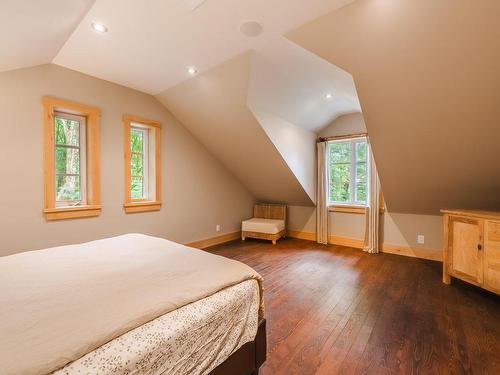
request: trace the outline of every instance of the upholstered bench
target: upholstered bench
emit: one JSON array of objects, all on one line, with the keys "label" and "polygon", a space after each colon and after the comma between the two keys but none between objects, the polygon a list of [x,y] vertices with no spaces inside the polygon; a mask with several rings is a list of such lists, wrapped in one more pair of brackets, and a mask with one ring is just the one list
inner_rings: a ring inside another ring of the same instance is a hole
[{"label": "upholstered bench", "polygon": [[241,236],[243,241],[246,237],[269,240],[275,245],[277,240],[286,235],[286,205],[258,204],[254,206],[254,218],[242,221],[242,229]]}]

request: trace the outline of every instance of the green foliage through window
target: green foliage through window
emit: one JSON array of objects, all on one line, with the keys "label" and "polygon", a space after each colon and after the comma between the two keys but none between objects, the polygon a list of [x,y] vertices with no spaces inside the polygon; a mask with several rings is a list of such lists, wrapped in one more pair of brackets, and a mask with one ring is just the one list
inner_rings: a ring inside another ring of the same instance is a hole
[{"label": "green foliage through window", "polygon": [[147,130],[132,128],[130,134],[131,160],[131,199],[142,199],[146,198],[145,188],[144,183],[145,179],[144,170],[146,156],[144,151],[146,139],[145,138]]},{"label": "green foliage through window", "polygon": [[75,120],[55,116],[55,161],[56,183],[56,201],[63,202],[76,202],[81,201],[82,197],[81,186],[81,161],[80,122]]},{"label": "green foliage through window", "polygon": [[366,140],[362,139],[357,139],[353,140],[339,141],[329,143],[328,148],[328,158],[327,162],[329,183],[329,201],[333,203],[356,204],[366,204],[367,196],[367,164],[368,148]]}]

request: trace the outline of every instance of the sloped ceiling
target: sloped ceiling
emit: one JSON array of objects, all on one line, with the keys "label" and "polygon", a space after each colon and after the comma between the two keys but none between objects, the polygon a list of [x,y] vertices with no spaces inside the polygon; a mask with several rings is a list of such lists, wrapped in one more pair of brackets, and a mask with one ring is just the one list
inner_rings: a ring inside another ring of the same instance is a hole
[{"label": "sloped ceiling", "polygon": [[374,152],[388,209],[392,212],[437,214],[442,207],[500,209],[500,159],[498,155],[500,134],[500,24],[498,20],[500,1],[445,0],[358,0],[352,4],[329,14],[290,33],[289,39],[352,74],[354,78]]},{"label": "sloped ceiling", "polygon": [[[261,200],[309,205],[315,203],[315,133],[343,114],[360,111],[360,106],[352,76],[348,73],[284,38],[285,33],[321,15],[350,3],[352,0],[234,0],[151,0],[145,3],[134,0],[120,0],[120,5],[108,0],[76,0],[69,5],[59,0],[47,0],[42,8],[37,0],[18,2],[8,0],[3,27],[6,35],[0,37],[19,47],[0,56],[0,65],[5,62],[9,69],[24,64],[46,63],[50,58],[56,64],[106,80],[152,94],[157,94],[158,99],[183,122],[185,126]],[[241,24],[247,20],[257,21],[263,26],[263,33],[256,37],[248,37],[239,31]],[[16,33],[10,32],[19,21],[29,24],[35,28]],[[105,24],[108,33],[96,33],[90,26],[95,22]],[[193,77],[187,73],[187,66],[193,66],[200,72]],[[34,54],[27,56],[21,54],[32,50]],[[25,48],[33,43],[37,44],[35,48]]]},{"label": "sloped ceiling", "polygon": [[[249,95],[249,100],[254,108],[271,113],[303,129],[317,132],[340,116],[350,113],[360,112],[360,105],[352,76],[345,71],[313,54],[307,50],[289,41],[285,38],[281,37],[255,51]],[[330,98],[326,99],[326,94],[330,94]]]},{"label": "sloped ceiling", "polygon": [[316,201],[316,144],[317,134],[297,126],[271,113],[258,110],[249,103],[249,107],[261,126],[301,185],[314,204]]},{"label": "sloped ceiling", "polygon": [[43,64],[51,62],[96,0],[48,0],[40,1],[18,0],[2,0],[0,6],[0,72],[15,69]]},{"label": "sloped ceiling", "polygon": [[[152,94],[156,94],[190,78],[186,71],[187,66],[195,66],[199,72],[204,72],[250,49],[256,49],[309,21],[351,2],[352,0],[180,0],[121,0],[117,1],[98,0],[72,34],[54,60],[59,65]],[[263,27],[263,32],[259,37],[250,38],[239,32],[240,25],[246,21],[258,21]],[[97,21],[108,26],[108,33],[100,35],[91,30],[90,24]],[[31,2],[39,0],[25,0]]]},{"label": "sloped ceiling", "polygon": [[245,53],[230,60],[195,78],[169,89],[157,96],[158,100],[162,103],[227,167],[249,190],[259,200],[301,205],[312,205],[313,201],[297,179],[248,107],[247,98],[253,53]]}]

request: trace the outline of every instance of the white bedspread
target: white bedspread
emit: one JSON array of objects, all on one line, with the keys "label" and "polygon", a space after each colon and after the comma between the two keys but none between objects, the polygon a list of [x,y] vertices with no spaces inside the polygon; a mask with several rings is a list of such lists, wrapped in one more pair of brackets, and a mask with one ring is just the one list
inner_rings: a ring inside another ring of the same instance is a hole
[{"label": "white bedspread", "polygon": [[[251,279],[257,280],[261,286],[261,277],[253,270],[242,263],[194,249],[166,240],[138,234],[132,234],[87,243],[28,252],[0,258],[0,375],[24,375],[45,374],[54,371],[79,358],[123,334],[176,309],[212,295],[226,288]],[[262,317],[262,291],[260,313]]]},{"label": "white bedspread", "polygon": [[249,280],[223,290],[213,295],[168,313],[113,340],[52,374],[55,375],[72,375],[76,374],[97,375],[200,375],[207,374],[224,361],[244,344],[254,340],[257,332],[258,322],[259,294],[258,283],[254,280]]}]

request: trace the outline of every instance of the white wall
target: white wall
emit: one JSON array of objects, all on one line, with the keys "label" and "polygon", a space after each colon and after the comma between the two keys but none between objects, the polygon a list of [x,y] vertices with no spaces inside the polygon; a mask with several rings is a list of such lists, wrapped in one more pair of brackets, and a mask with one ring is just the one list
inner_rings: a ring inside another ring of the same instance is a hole
[{"label": "white wall", "polygon": [[[2,168],[0,188],[0,256],[20,251],[91,240],[131,232],[140,232],[163,237],[183,243],[240,230],[241,219],[251,216],[254,198],[156,99],[148,95],[54,65],[44,65],[0,74],[0,113],[2,120],[0,124],[0,164]],[[102,215],[97,218],[79,219],[66,221],[48,222],[43,218],[43,164],[42,111],[41,98],[44,94],[101,107],[101,179]],[[123,213],[123,133],[122,116],[125,112],[160,121],[162,125],[162,188],[163,206],[160,212],[128,214]],[[215,233],[216,224],[222,224],[222,232]]]}]

